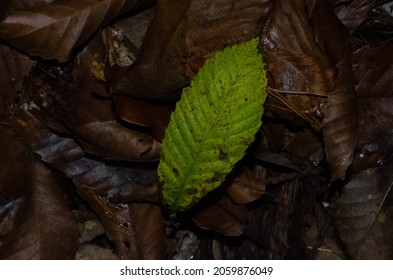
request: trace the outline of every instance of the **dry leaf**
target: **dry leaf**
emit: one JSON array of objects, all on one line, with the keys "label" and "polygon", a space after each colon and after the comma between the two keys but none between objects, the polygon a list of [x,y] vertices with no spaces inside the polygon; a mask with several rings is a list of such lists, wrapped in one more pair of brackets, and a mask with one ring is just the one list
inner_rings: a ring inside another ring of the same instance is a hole
[{"label": "dry leaf", "polygon": [[[1,186],[0,193],[3,197],[14,198],[10,202],[6,214],[11,223],[7,231],[2,233],[0,245],[0,259],[73,259],[78,245],[78,227],[72,213],[64,199],[64,194],[57,180],[50,170],[26,151],[27,147],[18,140],[18,136],[2,128],[0,141],[5,149],[10,143],[14,148],[3,150],[2,159],[9,167],[1,168],[0,177]],[[19,169],[18,165],[26,166]],[[10,135],[14,139],[9,139]]]},{"label": "dry leaf", "polygon": [[[269,72],[274,81],[274,85],[279,91],[273,90],[269,96],[279,104],[271,104],[268,109],[282,115],[282,110],[290,110],[292,114],[299,116],[318,130],[320,121],[323,116],[323,111],[326,101],[325,97],[317,96],[319,94],[325,94],[332,88],[333,80],[333,70],[330,66],[324,54],[315,42],[314,33],[310,25],[308,17],[304,7],[304,1],[291,2],[283,1],[275,1],[275,7],[261,37],[261,47],[264,53]],[[277,106],[284,107],[276,109]]]},{"label": "dry leaf", "polygon": [[391,53],[393,50],[393,44],[388,42],[388,43],[375,47],[365,46],[357,50],[353,55],[353,62],[354,76],[356,83],[356,94],[358,98],[389,98],[393,97],[391,88],[393,73],[393,57],[385,54]]},{"label": "dry leaf", "polygon": [[212,230],[224,235],[229,236],[239,236],[243,234],[246,229],[247,225],[247,218],[248,210],[245,205],[240,205],[234,204],[228,196],[222,195],[217,201],[217,199],[212,203],[209,206],[205,207],[192,215],[191,219],[200,227],[207,230]]},{"label": "dry leaf", "polygon": [[381,0],[354,0],[349,3],[350,4],[346,3],[341,5],[337,5],[335,11],[338,17],[348,29],[352,33],[357,29],[360,24],[364,21],[368,13],[371,9],[377,5],[387,1]]},{"label": "dry leaf", "polygon": [[[118,255],[122,258],[137,258],[138,253],[135,244],[135,233],[132,227],[132,214],[130,210],[130,204],[118,202],[123,191],[127,196],[127,201],[146,201],[153,200],[157,201],[158,195],[157,185],[152,183],[157,181],[156,171],[147,169],[135,169],[127,167],[112,166],[90,159],[86,158],[81,148],[71,138],[62,138],[51,132],[29,113],[21,112],[13,117],[13,125],[20,135],[24,137],[35,153],[41,156],[42,160],[63,173],[74,182],[80,195],[90,204],[94,211],[101,220],[106,230],[108,236],[116,245]],[[142,188],[147,185],[147,189]]]},{"label": "dry leaf", "polygon": [[188,61],[193,61],[198,57],[210,55],[227,46],[243,42],[259,35],[263,27],[267,14],[270,10],[272,0],[249,0],[245,1],[229,0],[210,1],[204,0],[192,0],[182,1],[164,0],[157,2],[155,16],[148,29],[137,60],[130,68],[121,73],[112,86],[112,94],[129,95],[135,97],[155,100],[166,99],[178,99],[180,92],[176,91],[188,83],[190,78],[185,75],[193,72],[185,68]]},{"label": "dry leaf", "polygon": [[343,180],[346,176],[346,170],[352,164],[357,140],[358,118],[355,97],[354,81],[352,69],[352,63],[348,32],[335,15],[328,0],[319,1],[311,0],[307,0],[308,11],[316,32],[316,41],[322,50],[323,49],[331,64],[337,70],[333,88],[328,94],[327,105],[324,112],[324,118],[322,124],[323,133],[327,158],[330,165],[331,173],[331,182],[339,179]]},{"label": "dry leaf", "polygon": [[0,38],[19,49],[31,55],[41,56],[45,59],[56,59],[60,61],[64,61],[68,60],[74,48],[79,46],[85,42],[100,27],[108,23],[116,17],[133,9],[138,9],[141,5],[151,3],[150,0],[56,0],[47,4],[45,3],[38,4],[25,10],[17,10],[10,12],[4,20],[0,24]]},{"label": "dry leaf", "polygon": [[381,167],[368,169],[355,174],[350,182],[344,186],[343,190],[340,197],[337,201],[335,209],[335,219],[340,235],[346,246],[351,258],[358,259],[392,259],[393,242],[391,240],[393,222],[391,218],[392,210],[392,166],[388,165]]},{"label": "dry leaf", "polygon": [[260,198],[265,192],[265,186],[264,182],[255,176],[248,168],[244,168],[240,175],[233,180],[225,190],[227,194],[234,204],[246,204],[254,201]]},{"label": "dry leaf", "polygon": [[130,206],[132,218],[132,226],[134,230],[136,244],[130,244],[137,248],[137,259],[163,259],[166,251],[165,240],[165,226],[162,207],[158,205],[143,203],[132,203]]},{"label": "dry leaf", "polygon": [[165,132],[166,127],[168,126],[171,114],[174,109],[174,104],[162,104],[145,101],[126,96],[115,96],[115,110],[117,114],[121,119],[130,123],[142,126],[149,127],[149,128],[156,139],[160,141],[164,138]]}]

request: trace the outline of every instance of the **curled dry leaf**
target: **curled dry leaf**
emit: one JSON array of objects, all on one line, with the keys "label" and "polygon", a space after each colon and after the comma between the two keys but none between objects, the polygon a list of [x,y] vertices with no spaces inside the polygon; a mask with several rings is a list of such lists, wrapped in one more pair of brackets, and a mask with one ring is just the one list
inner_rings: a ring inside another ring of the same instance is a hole
[{"label": "curled dry leaf", "polygon": [[85,150],[90,153],[109,158],[113,158],[134,161],[141,161],[145,162],[159,159],[161,150],[161,144],[151,136],[145,133],[128,129],[114,121],[109,121],[107,122],[92,122],[82,126],[73,129],[79,139],[83,141],[83,145]]},{"label": "curled dry leaf", "polygon": [[24,51],[31,55],[41,56],[45,59],[56,59],[60,61],[66,61],[70,56],[74,48],[79,46],[83,43],[100,27],[106,24],[118,16],[133,9],[137,9],[143,4],[148,4],[153,1],[147,0],[87,0],[56,0],[49,3],[42,3],[25,10],[17,10],[10,12],[7,16],[0,24],[0,38],[19,49]]},{"label": "curled dry leaf", "polygon": [[358,259],[392,259],[393,242],[391,240],[393,220],[391,215],[393,210],[392,203],[392,191],[391,191],[393,179],[392,174],[392,165],[387,165],[382,167],[367,169],[355,174],[350,182],[344,186],[343,190],[340,197],[337,201],[335,209],[335,219],[339,233],[346,246],[351,258]]},{"label": "curled dry leaf", "polygon": [[155,16],[148,29],[137,60],[130,68],[121,73],[112,86],[112,93],[154,100],[165,99],[177,99],[179,95],[178,89],[186,85],[190,81],[187,75],[193,72],[186,68],[187,62],[192,61],[200,57],[208,56],[225,47],[246,41],[259,35],[272,5],[272,1],[250,0],[245,1],[231,0],[208,1],[192,0],[182,1],[165,0],[157,2]]},{"label": "curled dry leaf", "polygon": [[[1,127],[1,137],[0,142],[5,149],[2,153],[2,159],[0,177],[0,193],[2,197],[14,199],[7,204],[9,209],[4,209],[6,214],[4,218],[9,220],[7,231],[1,233],[0,248],[0,259],[73,259],[78,245],[78,228],[75,220],[69,208],[64,199],[64,195],[57,180],[50,170],[26,151],[27,147],[20,141],[19,137],[8,128]],[[0,222],[3,227],[4,221]]]}]

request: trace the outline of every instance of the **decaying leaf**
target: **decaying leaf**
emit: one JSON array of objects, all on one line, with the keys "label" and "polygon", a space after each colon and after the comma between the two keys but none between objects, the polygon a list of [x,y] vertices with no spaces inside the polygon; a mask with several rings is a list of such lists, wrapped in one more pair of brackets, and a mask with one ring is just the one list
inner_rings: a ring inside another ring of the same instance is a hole
[{"label": "decaying leaf", "polygon": [[352,67],[352,56],[350,48],[348,31],[337,18],[333,12],[330,2],[326,0],[321,1],[307,0],[308,12],[316,30],[315,40],[330,61],[330,65],[337,71],[332,89],[328,94],[327,105],[324,112],[324,118],[322,124],[323,133],[327,158],[331,169],[331,182],[339,179],[343,180],[346,176],[346,170],[352,164],[354,157],[357,139],[358,121],[357,109],[355,99],[354,81]]},{"label": "decaying leaf", "polygon": [[367,14],[372,8],[380,3],[387,2],[383,0],[355,0],[348,3],[339,3],[335,9],[335,11],[338,17],[348,29],[352,34],[364,20],[366,18]]},{"label": "decaying leaf", "polygon": [[391,217],[392,211],[392,165],[385,166],[363,170],[354,175],[349,183],[345,185],[335,208],[335,220],[341,237],[344,242],[351,257],[357,259],[392,259],[393,246],[391,240],[392,228],[393,222]]},{"label": "decaying leaf", "polygon": [[148,133],[121,125],[112,111],[112,104],[105,89],[100,74],[103,70],[99,71],[94,65],[104,65],[105,61],[104,44],[99,42],[101,36],[96,36],[77,57],[77,65],[71,75],[65,71],[60,72],[53,68],[41,64],[29,74],[29,81],[25,91],[49,120],[54,120],[62,125],[62,127],[52,121],[50,125],[63,128],[61,132],[71,134],[80,142],[87,153],[111,160],[123,160],[141,162],[158,161],[162,145]]},{"label": "decaying leaf", "polygon": [[247,224],[247,218],[248,210],[246,205],[242,205],[234,204],[228,196],[224,195],[223,196],[207,207],[196,213],[191,217],[194,222],[200,227],[207,230],[212,230],[222,234],[226,236],[239,236],[243,234],[246,228]]},{"label": "decaying leaf", "polygon": [[197,58],[211,55],[227,46],[237,44],[251,39],[259,35],[267,18],[268,13],[273,5],[271,0],[221,0],[212,2],[208,0],[165,0],[157,2],[155,16],[148,29],[137,60],[130,68],[120,74],[113,84],[111,94],[130,95],[135,97],[154,100],[171,99],[178,99],[180,94],[179,89],[188,84],[191,71],[187,68],[188,62]]},{"label": "decaying leaf", "polygon": [[258,52],[256,46],[259,40],[254,40],[228,48],[208,60],[188,88],[183,91],[183,97],[177,104],[166,132],[163,144],[162,158],[158,167],[158,173],[163,184],[162,191],[164,204],[174,211],[183,211],[189,208],[222,183],[227,175],[238,161],[244,156],[245,151],[253,141],[256,133],[260,126],[266,94],[265,90],[266,80],[262,62],[262,57]]},{"label": "decaying leaf", "polygon": [[174,109],[174,105],[170,104],[162,104],[145,101],[126,96],[115,96],[115,108],[116,112],[121,119],[130,123],[146,127],[150,129],[155,138],[162,142],[165,134],[165,130],[169,123],[170,118],[171,114]]},{"label": "decaying leaf", "polygon": [[225,190],[227,194],[234,204],[246,204],[254,201],[260,198],[265,192],[265,185],[260,179],[255,177],[251,171],[246,167],[240,174],[239,176],[235,178]]},{"label": "decaying leaf", "polygon": [[[5,213],[4,220],[9,219],[11,224],[7,231],[2,233],[0,240],[0,259],[73,259],[78,245],[78,230],[76,222],[64,198],[64,193],[52,172],[32,155],[22,143],[16,134],[7,132],[6,128],[1,128],[1,137],[0,141],[3,145],[2,158],[2,163],[7,163],[8,167],[2,166],[0,174],[1,187],[0,192],[1,196],[13,200],[8,203],[9,206]],[[6,149],[12,142],[13,149]],[[24,168],[16,168],[20,164],[24,165]],[[6,139],[11,135],[15,139]]]},{"label": "decaying leaf", "polygon": [[[266,58],[267,70],[272,77],[276,88],[269,95],[271,99],[275,100],[278,104],[269,107],[270,110],[275,111],[290,110],[292,114],[300,116],[318,130],[323,116],[323,110],[326,103],[326,98],[317,94],[325,94],[331,89],[333,82],[333,72],[324,54],[314,41],[314,33],[312,29],[306,12],[304,8],[304,1],[297,1],[293,2],[283,1],[275,1],[275,7],[265,28],[261,36],[261,47]],[[285,108],[275,108],[279,105]]]},{"label": "decaying leaf", "polygon": [[41,56],[46,59],[56,59],[60,61],[64,61],[68,60],[74,48],[79,46],[83,43],[100,27],[106,24],[118,16],[133,9],[136,9],[143,4],[150,4],[152,1],[147,0],[56,0],[49,3],[41,3],[25,10],[17,10],[10,12],[4,20],[0,24],[0,38],[19,49],[24,51],[31,55]]},{"label": "decaying leaf", "polygon": [[393,51],[393,44],[388,42],[376,47],[365,46],[357,50],[353,55],[353,62],[354,76],[356,84],[356,94],[358,98],[389,98],[393,97],[391,89],[391,85],[393,74],[393,57],[385,55]]},{"label": "decaying leaf", "polygon": [[163,215],[162,207],[159,205],[144,203],[133,203],[130,204],[133,226],[135,233],[136,244],[131,244],[137,248],[137,259],[163,259],[166,252],[165,239],[164,241],[165,233],[165,225]]},{"label": "decaying leaf", "polygon": [[[18,132],[29,144],[34,152],[39,155],[43,161],[49,164],[54,168],[62,172],[75,183],[80,194],[92,207],[103,223],[109,237],[117,246],[119,256],[126,258],[136,258],[136,247],[132,245],[129,249],[127,245],[135,243],[135,238],[129,202],[134,201],[158,201],[158,191],[157,184],[152,183],[158,180],[154,170],[149,171],[145,169],[143,170],[126,167],[112,166],[90,159],[85,158],[85,154],[75,141],[69,138],[63,138],[51,132],[29,113],[20,112],[18,115],[13,116],[13,125]],[[119,202],[121,193],[125,193],[127,202],[123,203]]]}]

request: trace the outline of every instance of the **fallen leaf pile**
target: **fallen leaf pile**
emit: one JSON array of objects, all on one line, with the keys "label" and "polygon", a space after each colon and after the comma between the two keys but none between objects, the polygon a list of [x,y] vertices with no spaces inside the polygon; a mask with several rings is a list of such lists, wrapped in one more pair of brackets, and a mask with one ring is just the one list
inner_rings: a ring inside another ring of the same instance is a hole
[{"label": "fallen leaf pile", "polygon": [[[390,238],[393,224],[392,165],[393,148],[392,103],[393,63],[393,2],[380,0],[352,1],[306,0],[301,1],[265,0],[156,0],[7,0],[0,3],[0,259],[389,259],[393,258],[393,244]],[[259,37],[258,47],[263,56],[268,79],[268,97],[264,107],[263,124],[245,155],[220,186],[187,211],[172,214],[163,204],[161,197],[162,182],[158,179],[157,166],[162,154],[161,146],[169,120],[182,91],[203,66],[205,61],[226,47],[248,41]]]}]

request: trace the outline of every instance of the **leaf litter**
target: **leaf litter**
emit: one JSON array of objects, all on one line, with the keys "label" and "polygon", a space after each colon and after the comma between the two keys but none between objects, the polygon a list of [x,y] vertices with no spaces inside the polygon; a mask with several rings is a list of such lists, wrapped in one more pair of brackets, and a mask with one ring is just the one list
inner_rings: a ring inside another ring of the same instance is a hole
[{"label": "leaf litter", "polygon": [[[389,1],[299,1],[295,3],[268,0],[226,1],[179,1],[158,0],[154,6],[151,1],[35,1],[0,1],[0,70],[3,74],[0,79],[0,137],[2,149],[0,155],[0,258],[81,259],[160,259],[164,258],[285,259],[329,258],[392,259],[391,230],[391,100],[392,64],[387,54],[392,53],[391,16],[386,9]],[[245,158],[224,184],[189,211],[172,218],[162,206],[156,168],[169,116],[182,90],[203,66],[205,60],[226,47],[246,41],[257,36],[261,37],[260,49],[266,59],[269,83],[269,95],[265,108],[263,130],[259,131]],[[104,229],[88,243],[78,244],[78,211],[100,221]],[[53,11],[53,18],[45,17],[44,26],[34,28],[34,16],[39,12],[41,17]],[[105,17],[96,17],[99,6],[105,10]],[[71,8],[66,12],[58,6],[60,2]],[[38,42],[51,42],[36,49]],[[36,246],[28,247],[32,239]]]}]

